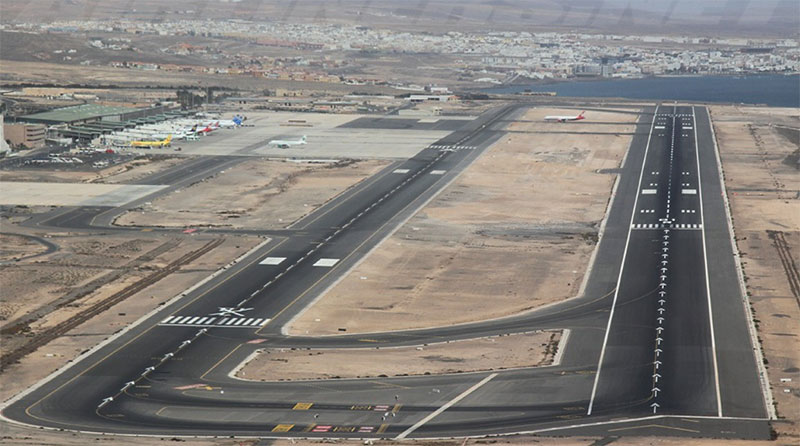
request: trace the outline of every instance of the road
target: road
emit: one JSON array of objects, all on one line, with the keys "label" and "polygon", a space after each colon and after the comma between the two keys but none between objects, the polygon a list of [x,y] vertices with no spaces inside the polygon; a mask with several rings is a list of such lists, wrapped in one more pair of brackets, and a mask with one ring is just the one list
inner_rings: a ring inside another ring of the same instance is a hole
[{"label": "road", "polygon": [[[532,432],[557,435],[685,435],[724,438],[768,438],[770,433],[736,272],[708,116],[703,107],[647,107],[639,117],[635,134],[619,178],[584,295],[534,312],[497,320],[423,330],[314,338],[285,336],[280,328],[462,171],[502,134],[501,122],[519,114],[518,106],[493,110],[404,162],[396,163],[297,223],[252,254],[87,355],[75,365],[7,405],[2,415],[15,421],[57,428],[136,434],[274,436],[386,438],[441,437]],[[231,378],[228,373],[259,347],[351,347],[409,345],[541,329],[569,328],[570,336],[560,364],[550,367],[452,375],[296,382],[253,383]],[[474,150],[441,150],[441,146],[467,146]]]}]

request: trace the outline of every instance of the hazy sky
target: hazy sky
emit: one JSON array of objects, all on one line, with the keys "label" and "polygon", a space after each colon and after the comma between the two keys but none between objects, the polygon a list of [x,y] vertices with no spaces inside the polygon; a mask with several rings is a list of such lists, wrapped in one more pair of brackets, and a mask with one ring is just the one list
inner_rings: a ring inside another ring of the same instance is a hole
[{"label": "hazy sky", "polygon": [[168,0],[0,0],[0,21],[47,21],[61,18],[104,19],[112,17],[125,17],[158,20],[171,17],[169,12],[191,10],[195,16],[182,18],[210,19],[239,18],[254,20],[308,22],[348,22],[369,16],[370,24],[381,25],[438,24],[441,30],[452,30],[460,27],[527,28],[585,29],[590,32],[612,32],[714,34],[734,35],[738,33],[792,36],[800,35],[800,0]]}]

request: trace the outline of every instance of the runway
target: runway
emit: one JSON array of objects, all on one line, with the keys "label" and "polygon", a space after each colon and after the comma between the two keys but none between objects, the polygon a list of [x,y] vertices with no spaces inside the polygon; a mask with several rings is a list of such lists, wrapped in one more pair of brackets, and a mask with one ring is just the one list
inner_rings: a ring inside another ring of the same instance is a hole
[{"label": "runway", "polygon": [[[769,438],[770,433],[736,273],[708,114],[703,107],[650,106],[640,114],[635,134],[619,179],[584,295],[534,312],[498,320],[431,329],[315,338],[284,336],[280,328],[456,176],[504,133],[493,126],[518,114],[518,105],[492,110],[405,161],[397,162],[295,224],[256,252],[164,308],[3,409],[3,417],[33,425],[98,432],[164,435],[222,435],[277,437],[417,438],[485,435],[530,432],[545,435],[685,435],[724,438]],[[432,376],[292,382],[247,382],[231,378],[229,372],[256,349],[271,347],[349,347],[410,345],[542,329],[569,328],[570,336],[560,364],[552,367]],[[64,218],[60,224],[85,223],[85,217]]]}]

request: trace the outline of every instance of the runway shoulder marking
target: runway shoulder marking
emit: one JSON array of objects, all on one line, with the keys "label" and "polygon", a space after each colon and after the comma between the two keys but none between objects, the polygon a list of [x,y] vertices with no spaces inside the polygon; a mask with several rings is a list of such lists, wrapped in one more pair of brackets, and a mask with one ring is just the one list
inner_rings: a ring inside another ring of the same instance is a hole
[{"label": "runway shoulder marking", "polygon": [[285,257],[268,257],[259,262],[260,265],[278,265],[283,262],[287,258]]},{"label": "runway shoulder marking", "polygon": [[393,172],[393,173],[398,174],[405,174],[409,172],[411,170],[407,169],[395,169]]},{"label": "runway shoulder marking", "polygon": [[278,424],[278,425],[274,427],[271,431],[272,432],[290,432],[294,426],[294,424]]},{"label": "runway shoulder marking", "polygon": [[327,258],[322,258],[320,259],[312,265],[318,267],[332,267],[337,263],[339,262],[339,259]]},{"label": "runway shoulder marking", "polygon": [[158,326],[182,326],[205,327],[238,328],[246,328],[261,327],[270,321],[270,318],[238,317],[195,316],[169,316],[160,322]]}]

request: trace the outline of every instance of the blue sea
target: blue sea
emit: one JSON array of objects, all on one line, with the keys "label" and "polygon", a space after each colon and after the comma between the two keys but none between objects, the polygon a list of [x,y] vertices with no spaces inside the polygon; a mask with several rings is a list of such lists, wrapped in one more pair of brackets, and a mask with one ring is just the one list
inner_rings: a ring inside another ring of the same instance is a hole
[{"label": "blue sea", "polygon": [[638,79],[614,79],[591,81],[545,82],[528,85],[503,86],[482,90],[487,93],[517,93],[527,89],[533,91],[554,91],[560,96],[571,97],[613,97],[635,99],[670,100],[683,100],[697,102],[712,102],[758,104],[785,107],[800,107],[800,75],[772,75],[724,76],[688,76],[654,77]]}]

